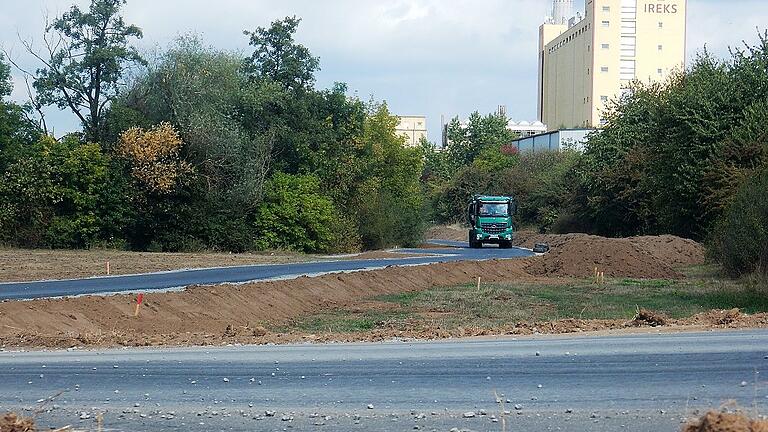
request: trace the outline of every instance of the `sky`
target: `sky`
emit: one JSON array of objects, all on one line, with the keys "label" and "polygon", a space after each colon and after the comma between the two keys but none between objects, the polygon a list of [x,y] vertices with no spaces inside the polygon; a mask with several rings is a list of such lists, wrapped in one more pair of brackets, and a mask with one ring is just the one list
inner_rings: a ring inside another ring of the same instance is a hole
[{"label": "sky", "polygon": [[[392,113],[404,115],[426,115],[430,140],[438,142],[442,115],[447,120],[455,116],[465,117],[472,112],[491,113],[500,105],[506,105],[508,117],[517,120],[536,120],[536,107],[538,26],[551,9],[551,0],[132,0],[128,0],[123,12],[126,22],[142,27],[144,38],[133,43],[144,52],[165,47],[180,34],[199,33],[212,47],[250,53],[243,30],[251,30],[286,16],[295,15],[303,19],[295,38],[320,58],[321,69],[317,74],[317,88],[326,88],[337,82],[347,82],[351,94],[367,99],[386,100]],[[756,43],[758,28],[768,28],[768,0],[688,0],[688,59],[704,46],[718,56],[728,56],[728,46],[739,45],[744,40]],[[33,70],[40,65],[22,49],[19,38],[40,42],[45,16],[56,17],[75,4],[87,9],[89,0],[0,0],[0,44],[22,66]],[[81,128],[73,113],[50,108],[46,118],[57,136]],[[13,98],[21,102],[28,98],[20,73],[15,73]],[[576,0],[576,10],[583,10],[583,0]]]}]

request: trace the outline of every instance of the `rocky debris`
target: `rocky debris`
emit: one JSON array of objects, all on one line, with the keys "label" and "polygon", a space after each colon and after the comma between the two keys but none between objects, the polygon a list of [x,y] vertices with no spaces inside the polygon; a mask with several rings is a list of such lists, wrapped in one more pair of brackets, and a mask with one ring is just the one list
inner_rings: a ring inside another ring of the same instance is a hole
[{"label": "rocky debris", "polygon": [[476,413],[472,411],[470,411],[462,414],[462,417],[465,418],[472,418],[476,417]]},{"label": "rocky debris", "polygon": [[633,320],[628,323],[631,326],[639,327],[646,326],[656,327],[665,325],[669,322],[669,318],[663,314],[648,310],[647,309],[639,308]]},{"label": "rocky debris", "polygon": [[683,426],[682,432],[764,432],[768,431],[768,420],[762,419],[752,419],[741,413],[727,413],[710,411],[698,419],[690,422]]},{"label": "rocky debris", "polygon": [[738,308],[734,308],[729,310],[721,311],[722,316],[717,320],[717,324],[723,325],[727,325],[736,322],[741,316],[740,310]]}]

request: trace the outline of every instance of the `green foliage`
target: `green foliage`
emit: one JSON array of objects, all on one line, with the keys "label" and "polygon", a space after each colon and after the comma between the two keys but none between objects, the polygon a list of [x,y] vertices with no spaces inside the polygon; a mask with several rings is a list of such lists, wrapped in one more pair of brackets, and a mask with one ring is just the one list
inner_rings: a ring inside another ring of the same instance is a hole
[{"label": "green foliage", "polygon": [[737,277],[755,272],[768,276],[768,200],[766,200],[766,191],[768,191],[768,169],[747,180],[735,196],[731,204],[727,207],[724,216],[713,231],[711,242],[711,256],[722,264],[726,273],[733,277]]},{"label": "green foliage", "polygon": [[12,93],[12,84],[9,65],[4,60],[2,53],[0,53],[0,175],[4,172],[7,166],[22,157],[25,149],[37,140],[40,132],[34,123],[27,119],[28,107],[19,105],[13,102],[4,99]]},{"label": "green foliage", "polygon": [[483,117],[476,111],[469,116],[466,124],[461,124],[458,117],[451,120],[447,128],[448,145],[446,149],[450,163],[456,169],[472,163],[484,150],[499,148],[518,137],[515,133],[507,129],[507,120],[503,115],[491,114]]},{"label": "green foliage", "polygon": [[419,177],[423,170],[422,149],[404,146],[404,138],[396,134],[397,118],[390,114],[386,104],[370,104],[368,108],[369,113],[364,123],[364,130],[357,163],[361,165],[359,184],[354,193],[351,203],[357,214],[359,231],[361,235],[363,244],[367,248],[379,248],[396,245],[413,246],[422,239],[426,221],[420,192]]},{"label": "green foliage", "polygon": [[77,137],[69,135],[60,142],[45,136],[29,151],[28,156],[17,161],[8,167],[0,188],[2,202],[0,213],[0,236],[6,242],[26,246],[71,247],[89,247],[105,235],[119,230],[119,222],[113,200],[110,196],[110,158],[102,153],[98,144],[80,143]]},{"label": "green foliage", "polygon": [[5,61],[3,53],[0,53],[0,99],[1,99],[11,94],[13,87],[11,78],[10,67]]},{"label": "green foliage", "polygon": [[34,85],[40,104],[55,105],[61,109],[69,109],[82,121],[87,139],[97,142],[101,140],[104,130],[104,108],[116,95],[119,81],[126,67],[131,64],[143,62],[136,49],[128,45],[129,38],[142,38],[142,31],[134,25],[126,25],[119,11],[126,0],[92,0],[86,13],[77,6],[73,6],[46,28],[49,58],[37,55],[45,65],[38,70]]},{"label": "green foliage", "polygon": [[272,22],[270,28],[259,27],[252,32],[247,31],[243,32],[250,38],[249,44],[255,48],[254,52],[245,62],[245,66],[250,76],[256,79],[267,79],[280,84],[287,89],[293,90],[310,88],[314,82],[314,74],[319,68],[319,59],[312,56],[309,50],[302,45],[295,42],[293,36],[296,31],[301,20],[293,16]]},{"label": "green foliage", "polygon": [[319,180],[313,176],[294,176],[277,172],[267,183],[264,198],[255,215],[254,225],[258,236],[255,244],[261,249],[292,249],[307,252],[327,252],[335,249],[338,232],[337,228],[340,220],[332,201],[327,197],[322,195]]},{"label": "green foliage", "polygon": [[689,71],[675,75],[663,84],[635,84],[629,93],[614,104],[607,116],[608,124],[604,131],[590,139],[585,156],[575,170],[575,189],[574,210],[579,219],[591,226],[594,232],[610,235],[631,235],[641,233],[670,233],[697,239],[703,238],[719,217],[739,186],[753,171],[766,163],[768,79],[768,35],[761,35],[759,45],[734,51],[730,61],[717,61],[705,51],[695,61]]}]

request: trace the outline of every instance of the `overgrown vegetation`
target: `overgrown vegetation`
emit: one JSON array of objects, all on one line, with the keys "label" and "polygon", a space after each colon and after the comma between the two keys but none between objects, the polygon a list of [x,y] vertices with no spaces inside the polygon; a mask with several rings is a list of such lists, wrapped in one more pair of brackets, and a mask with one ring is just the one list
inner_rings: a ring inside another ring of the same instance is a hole
[{"label": "overgrown vegetation", "polygon": [[[396,121],[385,104],[350,97],[343,83],[324,90],[314,87],[320,60],[294,38],[301,19],[292,16],[244,33],[250,54],[217,50],[195,35],[180,37],[167,48],[142,54],[131,44],[143,35],[140,27],[124,22],[120,10],[126,0],[92,0],[87,11],[74,6],[46,28],[40,68],[29,76],[36,92],[25,106],[8,101],[12,84],[7,59],[0,57],[0,242],[12,246],[74,248],[100,246],[159,251],[212,249],[235,251],[281,248],[310,252],[417,244],[426,224],[463,221],[465,205],[472,193],[515,195],[518,203],[517,224],[536,226],[542,232],[580,231],[613,236],[668,233],[712,242],[712,256],[733,276],[766,269],[765,171],[768,163],[768,32],[754,45],[745,44],[724,61],[702,51],[689,68],[660,83],[637,83],[610,105],[602,132],[591,136],[583,153],[567,149],[554,153],[519,154],[510,142],[514,137],[504,116],[472,114],[464,125],[454,118],[447,127],[448,146],[442,152],[425,140],[419,148],[408,148],[395,132]],[[82,121],[82,132],[54,139],[48,132],[42,108],[49,105],[69,110]]]},{"label": "overgrown vegetation", "polygon": [[700,53],[688,70],[680,71],[662,83],[634,82],[622,96],[611,102],[605,115],[607,122],[601,132],[590,136],[583,153],[565,150],[557,154],[517,154],[504,145],[503,121],[474,114],[465,126],[454,120],[448,127],[448,150],[439,154],[426,145],[426,188],[436,222],[461,221],[467,197],[475,193],[516,195],[519,203],[518,223],[536,225],[542,232],[585,232],[609,236],[668,234],[713,242],[712,257],[722,262],[730,275],[737,276],[766,267],[765,234],[768,227],[764,202],[765,184],[756,179],[768,166],[768,33],[760,34],[758,44],[732,49],[730,59],[717,59],[705,50]]},{"label": "overgrown vegetation", "polygon": [[[412,244],[420,238],[424,225],[419,179],[423,166],[421,150],[404,146],[404,139],[394,133],[397,121],[383,104],[349,97],[343,83],[328,89],[316,89],[314,83],[320,60],[293,38],[301,20],[291,16],[245,33],[253,54],[246,55],[209,48],[199,36],[183,36],[161,51],[142,56],[130,43],[143,35],[139,27],[125,23],[120,12],[125,0],[93,0],[87,11],[75,6],[54,20],[45,33],[46,53],[36,53],[43,64],[32,78],[36,94],[28,107],[2,100],[0,116],[0,243],[29,247],[86,248],[98,245],[156,251],[215,249],[233,251],[279,248],[308,252],[323,252]],[[31,119],[32,108],[46,105],[68,109],[82,121],[83,132],[56,139],[48,134],[43,116],[39,122]],[[12,90],[8,66],[0,57],[0,97],[6,98]]]}]

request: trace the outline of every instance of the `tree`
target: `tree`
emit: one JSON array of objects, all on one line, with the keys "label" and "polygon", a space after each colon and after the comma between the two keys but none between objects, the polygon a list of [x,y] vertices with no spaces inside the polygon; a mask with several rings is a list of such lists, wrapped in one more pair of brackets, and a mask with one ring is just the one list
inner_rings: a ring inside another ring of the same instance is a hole
[{"label": "tree", "polygon": [[268,79],[280,84],[286,89],[295,90],[305,90],[311,88],[314,83],[314,74],[319,68],[319,58],[313,57],[308,49],[302,45],[295,42],[294,35],[301,20],[293,16],[272,22],[270,28],[259,27],[252,32],[248,31],[243,31],[250,39],[249,44],[255,48],[254,52],[245,62],[245,68],[251,78],[256,79]]},{"label": "tree", "polygon": [[5,170],[6,166],[21,157],[22,152],[39,138],[40,131],[28,117],[29,108],[5,99],[11,94],[13,87],[10,72],[10,66],[4,61],[3,54],[0,52],[0,176]]},{"label": "tree", "polygon": [[161,194],[172,192],[183,180],[184,176],[192,172],[192,166],[185,161],[180,160],[179,154],[183,143],[178,134],[169,123],[162,123],[146,131],[139,127],[130,128],[121,135],[120,142],[117,150],[117,154],[127,159],[131,169],[132,176],[145,188],[152,193]]},{"label": "tree", "polygon": [[74,247],[90,247],[109,234],[120,230],[120,226],[111,226],[120,212],[115,206],[115,202],[110,195],[111,189],[110,159],[103,154],[98,144],[80,142],[79,137],[70,135],[58,141],[48,136],[42,137],[28,155],[9,166],[0,185],[0,237],[14,244],[25,246]]},{"label": "tree", "polygon": [[497,114],[490,114],[483,117],[476,111],[469,116],[466,124],[462,124],[457,117],[449,123],[447,132],[448,144],[447,148],[448,156],[455,169],[471,164],[483,151],[490,148],[497,149],[517,138],[517,134],[507,129],[507,120],[504,116]]},{"label": "tree", "polygon": [[294,176],[277,172],[268,182],[264,199],[256,213],[254,223],[258,237],[256,243],[260,249],[291,249],[306,252],[327,252],[335,250],[338,246],[337,240],[339,233],[340,219],[332,201],[321,193],[319,180],[313,176]]},{"label": "tree", "polygon": [[46,54],[38,54],[29,42],[25,42],[26,48],[45,65],[38,70],[34,85],[40,104],[55,105],[61,109],[69,108],[82,122],[87,140],[100,143],[104,132],[104,118],[105,110],[116,95],[118,85],[126,67],[131,64],[144,62],[134,47],[129,46],[129,38],[142,38],[142,31],[134,25],[127,25],[120,14],[120,9],[126,0],[92,0],[88,11],[84,12],[77,6],[72,6],[69,11],[46,26],[46,32],[43,39],[47,50]]}]

